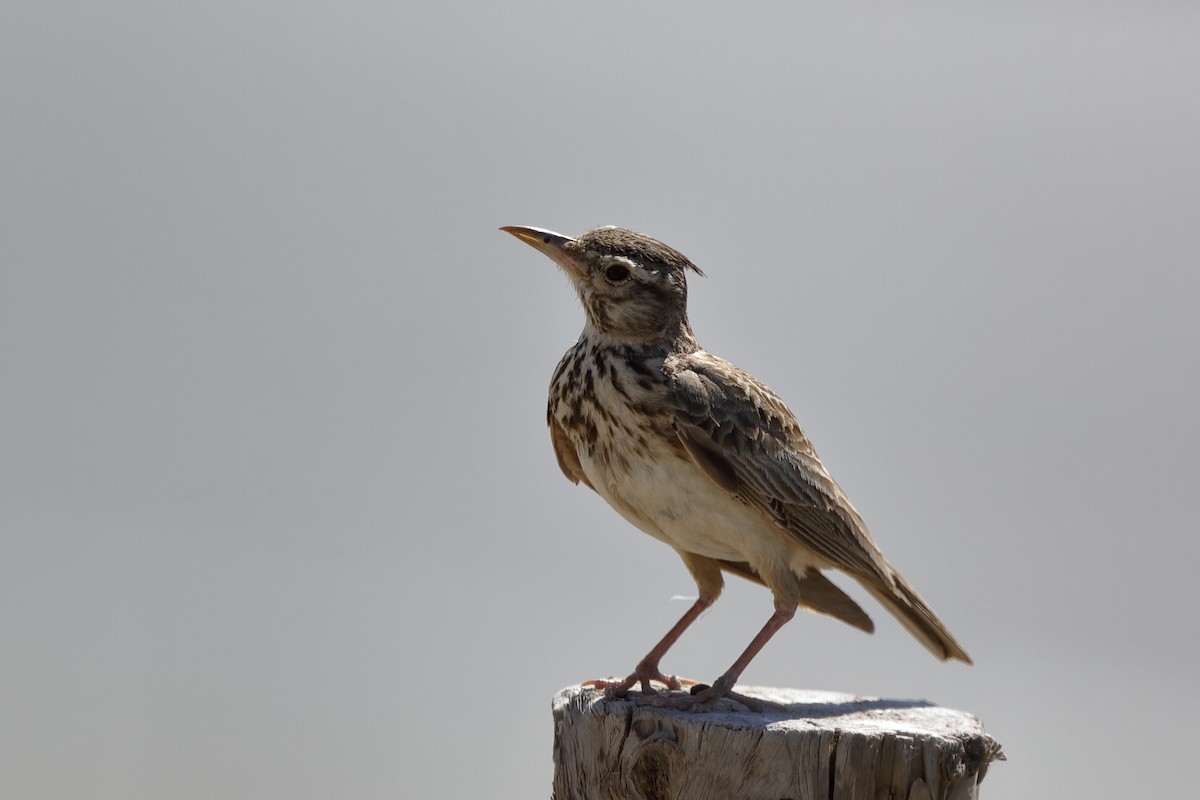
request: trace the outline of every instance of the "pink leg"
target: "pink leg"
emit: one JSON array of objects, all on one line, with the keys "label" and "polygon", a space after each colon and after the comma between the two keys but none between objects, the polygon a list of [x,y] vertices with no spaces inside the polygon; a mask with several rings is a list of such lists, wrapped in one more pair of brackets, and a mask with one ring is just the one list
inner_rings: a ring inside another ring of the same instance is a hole
[{"label": "pink leg", "polygon": [[680,689],[683,685],[678,677],[662,675],[659,666],[660,660],[694,621],[716,601],[716,595],[702,593],[689,609],[663,638],[638,664],[633,672],[621,682],[610,682],[601,680],[587,681],[583,685],[609,690],[617,697],[624,697],[635,683],[639,683],[643,692],[648,694],[655,693],[650,683],[652,679],[663,683],[670,689]]},{"label": "pink leg", "polygon": [[656,700],[656,704],[665,705],[681,708],[692,708],[698,705],[710,703],[721,698],[729,697],[754,710],[761,710],[762,702],[733,692],[733,688],[737,680],[748,665],[778,630],[794,617],[795,609],[782,608],[777,605],[776,611],[730,668],[714,682],[713,686],[701,690],[690,696]]},{"label": "pink leg", "polygon": [[717,690],[723,687],[731,690],[737,680],[748,665],[774,635],[779,630],[794,617],[795,609],[782,609],[777,607],[776,611],[735,662],[715,683],[712,690]]}]

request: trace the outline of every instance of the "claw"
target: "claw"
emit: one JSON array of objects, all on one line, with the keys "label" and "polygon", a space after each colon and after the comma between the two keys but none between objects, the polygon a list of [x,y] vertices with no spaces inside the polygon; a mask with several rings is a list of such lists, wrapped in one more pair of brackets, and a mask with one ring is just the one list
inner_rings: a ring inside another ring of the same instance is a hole
[{"label": "claw", "polygon": [[786,707],[776,703],[755,698],[733,691],[733,685],[719,679],[711,686],[695,683],[687,695],[651,698],[646,702],[657,707],[668,707],[682,710],[701,711],[715,710],[721,701],[727,701],[727,705],[737,707],[749,712],[760,713],[769,708],[786,711]]},{"label": "claw", "polygon": [[653,685],[659,684],[669,691],[676,691],[698,685],[696,681],[663,674],[654,666],[639,664],[638,668],[623,680],[618,681],[614,680],[596,679],[583,682],[581,686],[590,687],[604,691],[608,698],[625,698],[636,683],[639,687],[644,695],[657,695],[660,690]]}]

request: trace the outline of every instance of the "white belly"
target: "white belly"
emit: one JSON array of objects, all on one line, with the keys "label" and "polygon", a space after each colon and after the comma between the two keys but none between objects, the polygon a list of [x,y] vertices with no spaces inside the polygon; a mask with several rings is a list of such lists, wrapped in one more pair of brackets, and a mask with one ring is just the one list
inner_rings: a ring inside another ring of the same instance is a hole
[{"label": "white belly", "polygon": [[738,500],[703,474],[695,464],[664,448],[653,461],[631,459],[627,469],[616,471],[581,454],[581,464],[598,493],[627,520],[643,531],[678,549],[711,558],[749,563],[757,568],[786,564],[803,569],[808,563],[797,543],[762,513]]}]

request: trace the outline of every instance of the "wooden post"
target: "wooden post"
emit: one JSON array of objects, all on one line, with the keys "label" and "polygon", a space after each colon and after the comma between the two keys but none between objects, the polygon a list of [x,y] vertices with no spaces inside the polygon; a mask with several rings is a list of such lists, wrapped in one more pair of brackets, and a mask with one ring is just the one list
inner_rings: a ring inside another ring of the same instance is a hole
[{"label": "wooden post", "polygon": [[990,761],[1004,758],[999,743],[987,735],[976,717],[919,700],[872,699],[836,693],[738,686],[738,692],[775,704],[762,712],[749,712],[727,700],[706,711],[682,711],[650,705],[645,698],[607,701],[599,690],[574,686],[561,690],[554,699],[554,800],[883,800],[974,800]]}]

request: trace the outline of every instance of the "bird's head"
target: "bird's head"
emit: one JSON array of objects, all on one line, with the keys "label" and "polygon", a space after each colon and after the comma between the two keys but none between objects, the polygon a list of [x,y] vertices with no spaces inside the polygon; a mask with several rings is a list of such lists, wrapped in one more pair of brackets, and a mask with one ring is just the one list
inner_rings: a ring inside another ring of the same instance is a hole
[{"label": "bird's head", "polygon": [[686,313],[687,299],[686,270],[703,274],[690,260],[676,250],[649,236],[618,227],[601,227],[574,238],[533,227],[509,226],[501,228],[551,258],[570,278],[584,306],[590,326],[601,335],[614,341],[632,344],[674,343],[681,337],[692,339]]}]

